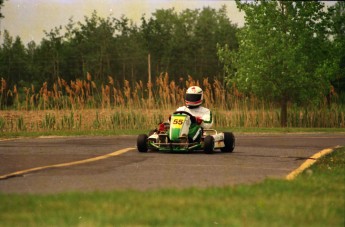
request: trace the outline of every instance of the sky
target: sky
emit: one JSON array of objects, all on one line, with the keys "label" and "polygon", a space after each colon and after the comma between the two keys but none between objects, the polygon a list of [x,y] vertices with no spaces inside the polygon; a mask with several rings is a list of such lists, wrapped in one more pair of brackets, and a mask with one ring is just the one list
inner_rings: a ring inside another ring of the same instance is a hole
[{"label": "sky", "polygon": [[32,40],[38,44],[45,37],[44,30],[48,31],[61,25],[64,26],[68,24],[70,17],[76,22],[84,22],[84,16],[90,16],[95,9],[98,15],[105,18],[109,16],[119,18],[124,15],[138,25],[140,25],[140,19],[144,13],[147,18],[151,17],[153,12],[157,9],[164,9],[175,8],[175,12],[180,12],[187,8],[192,9],[201,9],[208,6],[212,8],[218,9],[223,5],[227,6],[228,15],[232,23],[237,24],[240,28],[244,23],[244,13],[238,11],[235,1],[229,0],[5,0],[4,5],[1,10],[2,14],[6,17],[1,19],[1,23],[0,28],[1,32],[0,43],[3,44],[3,31],[7,29],[12,37],[19,36],[25,45]]}]

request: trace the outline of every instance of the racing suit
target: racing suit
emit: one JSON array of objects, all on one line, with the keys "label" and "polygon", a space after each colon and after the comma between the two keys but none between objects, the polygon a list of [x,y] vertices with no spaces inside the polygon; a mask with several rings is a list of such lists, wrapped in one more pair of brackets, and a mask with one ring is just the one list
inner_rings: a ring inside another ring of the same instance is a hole
[{"label": "racing suit", "polygon": [[196,107],[192,107],[182,106],[183,107],[179,107],[176,111],[185,111],[190,113],[197,118],[200,118],[202,121],[200,125],[196,123],[192,123],[190,127],[188,135],[189,139],[193,141],[193,142],[198,140],[201,138],[202,134],[202,128],[208,129],[212,127],[213,123],[212,115],[211,111],[207,108],[200,106]]}]

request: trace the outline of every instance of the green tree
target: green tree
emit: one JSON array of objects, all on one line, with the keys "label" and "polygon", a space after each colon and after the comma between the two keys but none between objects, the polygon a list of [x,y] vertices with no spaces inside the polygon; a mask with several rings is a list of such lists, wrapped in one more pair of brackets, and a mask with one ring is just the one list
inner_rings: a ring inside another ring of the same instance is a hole
[{"label": "green tree", "polygon": [[151,55],[153,66],[157,74],[168,71],[172,78],[176,80],[181,76],[190,75],[197,79],[201,79],[206,76],[216,76],[221,74],[222,69],[219,64],[217,56],[217,43],[222,45],[227,44],[232,48],[237,48],[237,39],[235,35],[238,26],[232,24],[226,13],[226,8],[224,5],[220,10],[216,10],[209,7],[193,10],[187,9],[178,14],[174,9],[161,10],[157,10],[148,21],[143,18],[141,27],[147,50]]},{"label": "green tree", "polygon": [[142,16],[142,30],[146,48],[151,55],[151,62],[152,68],[156,70],[156,75],[162,72],[166,72],[170,70],[171,60],[171,56],[173,53],[173,38],[175,34],[174,28],[177,22],[177,14],[172,7],[172,9],[163,9],[157,10],[152,14],[153,16],[148,21]]},{"label": "green tree", "polygon": [[33,41],[32,41],[28,43],[26,48],[28,63],[27,61],[28,66],[28,70],[29,74],[26,82],[29,83],[35,84],[35,86],[37,82],[36,79],[36,75],[39,75],[39,71],[37,67],[37,62],[36,60],[37,56],[36,51],[37,53],[37,46],[35,42]]},{"label": "green tree", "polygon": [[334,38],[333,46],[334,48],[334,55],[332,60],[335,64],[335,71],[334,69],[335,77],[333,81],[332,79],[332,84],[335,88],[337,93],[341,96],[343,101],[345,101],[345,2],[338,1],[332,8],[331,6],[332,14],[332,21],[333,23],[332,30]]},{"label": "green tree", "polygon": [[11,52],[13,44],[13,38],[6,29],[4,32],[4,39],[1,50],[0,55],[0,60],[1,62],[0,67],[1,77],[4,77],[7,81],[9,78],[9,74],[11,70],[12,65],[12,61]]},{"label": "green tree", "polygon": [[61,74],[60,70],[62,58],[61,53],[63,42],[63,34],[61,34],[62,26],[58,26],[60,27],[56,27],[49,32],[44,31],[48,39],[46,40],[45,44],[47,44],[47,53],[49,57],[45,59],[49,61],[49,63],[51,76],[49,77],[53,79],[53,81],[57,81],[58,77],[62,75]]},{"label": "green tree", "polygon": [[231,50],[236,49],[238,45],[237,40],[235,35],[237,31],[237,26],[232,24],[227,15],[227,11],[224,5],[220,10],[216,10],[209,7],[204,8],[200,13],[196,23],[195,34],[195,40],[198,46],[196,53],[198,68],[199,68],[198,73],[201,77],[213,75],[211,76],[221,76],[216,74],[221,73],[221,68],[217,56],[217,45],[223,45],[227,44]]},{"label": "green tree", "polygon": [[16,84],[20,81],[24,81],[28,79],[28,74],[29,76],[28,70],[27,53],[25,48],[19,36],[17,36],[14,40],[7,30],[5,30],[4,35],[4,42],[0,54],[0,60],[1,64],[0,69],[1,76],[4,77],[9,85],[12,86]]},{"label": "green tree", "polygon": [[287,110],[288,102],[303,102],[319,98],[329,90],[330,84],[330,74],[323,74],[330,63],[327,59],[331,54],[329,35],[329,14],[324,9],[324,4],[316,1],[307,2],[293,1],[264,1],[245,2],[236,1],[238,8],[245,12],[245,26],[239,33],[239,52],[230,52],[227,47],[219,48],[219,58],[224,62],[228,75],[229,82],[234,83],[241,90],[251,94],[280,102],[281,114],[281,127],[287,127]]},{"label": "green tree", "polygon": [[220,66],[216,53],[216,46],[218,42],[221,46],[226,44],[232,49],[237,48],[237,39],[235,35],[237,27],[228,19],[225,6],[218,11],[208,7],[203,9],[185,10],[178,14],[174,9],[156,10],[148,20],[143,17],[141,26],[134,25],[132,21],[124,16],[118,19],[112,17],[100,18],[95,10],[91,16],[85,16],[84,21],[74,22],[71,18],[66,26],[58,26],[50,30],[45,31],[45,36],[37,45],[33,41],[24,47],[19,37],[14,39],[5,31],[5,41],[0,50],[0,70],[1,76],[26,82],[25,87],[33,83],[38,86],[47,81],[50,87],[60,77],[68,81],[85,78],[87,71],[92,75],[92,79],[101,84],[108,80],[108,76],[112,76],[118,83],[125,79],[134,82],[140,80],[147,81],[147,55],[151,53],[151,63],[153,75],[158,75],[163,72],[168,72],[172,79],[177,80],[182,76],[191,75],[196,79],[201,79],[206,76],[214,77],[222,75],[223,70]]},{"label": "green tree", "polygon": [[[195,28],[197,17],[198,19],[199,10],[194,10],[186,9],[180,13],[176,21],[174,35],[172,40],[173,46],[173,50],[171,54],[172,59],[170,68],[169,73],[175,75],[179,77],[187,75],[192,75],[195,77],[197,74],[196,63],[196,51],[198,47],[195,41]],[[179,79],[176,76],[175,79]]]},{"label": "green tree", "polygon": [[4,18],[4,16],[1,12],[1,8],[3,7],[4,1],[5,0],[0,0],[0,19],[3,18]]},{"label": "green tree", "polygon": [[114,56],[115,62],[113,62],[118,67],[114,67],[114,71],[115,75],[120,75],[122,80],[125,79],[130,81],[133,83],[140,79],[143,79],[142,76],[147,74],[147,51],[145,48],[143,36],[142,36],[138,27],[134,25],[132,21],[127,18],[123,16],[115,22],[116,32],[114,42],[114,47],[113,51],[116,55]]},{"label": "green tree", "polygon": [[78,51],[78,58],[81,63],[82,71],[84,76],[88,71],[93,75],[96,80],[105,80],[106,76],[111,73],[110,63],[110,59],[112,47],[112,43],[114,39],[113,36],[115,32],[115,19],[109,17],[105,19],[98,16],[96,11],[94,11],[91,17],[85,17],[84,23],[80,22],[78,24],[79,28],[74,30],[74,41],[75,46]]}]

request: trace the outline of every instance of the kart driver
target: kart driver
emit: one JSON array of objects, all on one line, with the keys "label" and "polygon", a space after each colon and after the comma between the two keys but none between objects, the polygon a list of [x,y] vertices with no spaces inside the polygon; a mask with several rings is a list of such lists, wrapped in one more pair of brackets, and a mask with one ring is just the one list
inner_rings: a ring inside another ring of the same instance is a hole
[{"label": "kart driver", "polygon": [[187,89],[185,97],[185,106],[180,107],[175,111],[185,111],[191,113],[196,118],[196,122],[191,124],[188,135],[189,139],[193,141],[193,142],[198,141],[199,141],[202,135],[202,130],[203,128],[207,129],[211,128],[213,124],[212,115],[211,111],[207,108],[201,106],[203,102],[203,91],[200,87],[196,86],[192,86]]}]

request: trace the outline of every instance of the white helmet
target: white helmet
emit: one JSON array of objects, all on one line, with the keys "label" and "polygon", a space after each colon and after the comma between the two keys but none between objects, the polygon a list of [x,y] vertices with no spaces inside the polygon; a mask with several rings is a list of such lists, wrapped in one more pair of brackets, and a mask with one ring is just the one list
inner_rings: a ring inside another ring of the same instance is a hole
[{"label": "white helmet", "polygon": [[192,86],[188,88],[186,92],[185,101],[186,106],[191,107],[196,107],[200,106],[203,102],[203,91],[200,87],[196,86]]}]

